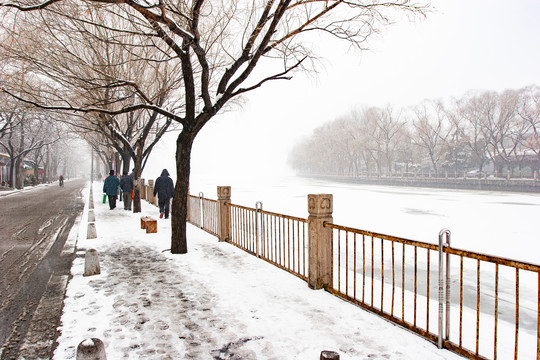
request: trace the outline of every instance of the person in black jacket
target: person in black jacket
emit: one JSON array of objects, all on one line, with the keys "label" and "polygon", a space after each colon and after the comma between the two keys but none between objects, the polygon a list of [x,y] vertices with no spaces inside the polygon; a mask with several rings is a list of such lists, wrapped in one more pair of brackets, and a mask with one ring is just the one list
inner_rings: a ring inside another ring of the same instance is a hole
[{"label": "person in black jacket", "polygon": [[160,218],[163,218],[164,215],[166,220],[169,217],[170,201],[174,194],[174,185],[172,180],[169,176],[167,169],[163,169],[161,176],[156,179],[153,192],[154,196],[158,195],[158,202],[160,213]]},{"label": "person in black jacket", "polygon": [[120,181],[120,187],[123,193],[124,207],[125,210],[131,210],[132,197],[133,187],[133,178],[130,176],[128,176],[127,171],[124,171],[123,176]]}]

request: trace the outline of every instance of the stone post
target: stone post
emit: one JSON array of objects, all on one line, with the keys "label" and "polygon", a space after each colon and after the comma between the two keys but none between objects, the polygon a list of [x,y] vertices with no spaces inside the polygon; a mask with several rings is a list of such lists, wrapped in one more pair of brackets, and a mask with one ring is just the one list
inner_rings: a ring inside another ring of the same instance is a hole
[{"label": "stone post", "polygon": [[231,186],[217,186],[218,205],[219,237],[219,241],[225,241],[229,240],[230,236],[229,232],[230,226],[230,214],[229,207],[225,205],[231,203]]},{"label": "stone post", "polygon": [[85,254],[85,268],[83,276],[88,276],[99,275],[100,273],[100,265],[99,261],[98,252],[94,249],[88,249]]},{"label": "stone post", "polygon": [[340,354],[334,351],[330,351],[324,350],[326,351],[322,351],[320,355],[320,360],[339,360],[340,358]]},{"label": "stone post", "polygon": [[333,209],[333,195],[329,194],[310,194],[308,197],[308,206],[309,216],[307,220],[308,224],[309,252],[308,286],[313,289],[321,289],[331,284],[331,273],[332,255],[331,251],[332,229],[323,227],[325,222],[332,223],[333,221],[332,215]]},{"label": "stone post", "polygon": [[135,185],[139,187],[140,197],[141,199],[146,200],[147,197],[146,192],[145,179],[141,178],[137,180],[140,181],[137,183],[139,184]]},{"label": "stone post", "polygon": [[76,360],[105,360],[107,359],[105,351],[105,347],[103,341],[98,338],[90,338],[92,339],[87,339],[83,341],[78,345],[76,355]]},{"label": "stone post", "polygon": [[147,201],[150,203],[154,203],[153,188],[154,190],[154,180],[148,180],[147,197]]}]

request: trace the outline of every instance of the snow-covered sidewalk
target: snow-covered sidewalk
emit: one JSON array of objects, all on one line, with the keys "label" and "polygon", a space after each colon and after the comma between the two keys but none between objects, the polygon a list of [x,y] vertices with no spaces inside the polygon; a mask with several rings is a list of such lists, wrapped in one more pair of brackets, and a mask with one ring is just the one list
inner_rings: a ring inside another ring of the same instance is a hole
[{"label": "snow-covered sidewalk", "polygon": [[[158,209],[144,201],[142,214],[135,214],[124,210],[122,201],[114,211],[103,204],[100,186],[97,182],[94,187],[94,199],[97,239],[86,239],[88,203],[83,214],[77,242],[77,256],[72,267],[72,278],[67,288],[60,336],[54,359],[75,359],[76,346],[86,338],[97,337],[105,342],[107,359],[318,359],[322,350],[338,351],[343,359],[462,359],[455,354],[442,350],[422,338],[323,291],[311,291],[305,282],[226,243],[219,243],[216,238],[193,226],[188,226],[188,255],[173,255],[166,251],[170,246],[170,220],[158,220],[158,234],[146,234],[140,227],[140,215],[148,215],[158,218]],[[83,277],[85,251],[91,248],[98,250],[101,267],[101,275]]]}]

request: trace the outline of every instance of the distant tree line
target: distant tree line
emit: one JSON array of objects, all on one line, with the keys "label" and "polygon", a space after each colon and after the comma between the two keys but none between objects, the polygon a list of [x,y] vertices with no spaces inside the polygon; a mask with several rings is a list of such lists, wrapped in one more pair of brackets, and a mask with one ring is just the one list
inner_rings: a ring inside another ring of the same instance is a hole
[{"label": "distant tree line", "polygon": [[[72,176],[77,175],[75,170],[80,160],[80,155],[74,148],[75,135],[60,121],[60,115],[27,106],[4,94],[0,94],[0,151],[4,160],[2,165],[7,171],[2,171],[2,186],[21,188],[26,184],[35,184],[39,182],[50,182],[56,180],[59,174]],[[28,174],[24,169],[24,161],[32,164],[34,173]]]},{"label": "distant tree line", "polygon": [[468,172],[479,176],[492,175],[531,176],[539,169],[540,159],[540,87],[533,85],[517,90],[469,92],[460,98],[447,101],[427,100],[416,106],[402,109],[387,106],[383,108],[373,107],[353,111],[348,114],[315,129],[312,135],[295,146],[289,156],[289,164],[299,173],[350,176],[390,176],[401,175],[462,176]]}]

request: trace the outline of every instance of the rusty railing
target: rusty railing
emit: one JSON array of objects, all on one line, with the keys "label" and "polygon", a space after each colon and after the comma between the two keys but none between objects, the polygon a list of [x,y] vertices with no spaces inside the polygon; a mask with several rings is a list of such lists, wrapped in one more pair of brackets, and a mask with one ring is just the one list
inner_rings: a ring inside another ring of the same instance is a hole
[{"label": "rusty railing", "polygon": [[[326,223],[333,233],[333,247],[332,282],[328,290],[338,296],[369,310],[459,354],[476,359],[540,359],[540,266],[451,248],[449,231],[441,230],[439,246],[347,227]],[[446,235],[446,242],[442,241]]]},{"label": "rusty railing", "polygon": [[[327,290],[333,294],[394,322],[420,335],[436,344],[472,359],[540,359],[540,266],[523,262],[452,248],[450,244],[450,232],[445,229],[440,232],[438,245],[391,236],[325,222],[325,227],[332,228],[332,278]],[[258,202],[254,208],[227,203],[229,218],[229,242],[241,249],[307,281],[308,261],[308,232],[306,219],[269,212],[262,209],[262,203]],[[217,201],[204,198],[201,192],[198,197],[189,195],[189,222],[218,237],[219,231]]]},{"label": "rusty railing", "polygon": [[188,221],[211,234],[217,236],[219,235],[218,213],[217,206],[217,201],[215,200],[204,198],[202,191],[197,198],[196,196],[189,195],[188,199],[189,203],[188,211],[189,211]]},{"label": "rusty railing", "polygon": [[231,237],[229,242],[253,255],[265,260],[307,281],[307,234],[306,219],[270,212],[262,210],[262,203],[258,202],[255,209],[233,204],[228,204],[230,211],[230,233]]},{"label": "rusty railing", "polygon": [[453,265],[450,269],[451,307],[451,324],[444,347],[469,357],[494,359],[540,359],[540,266],[498,257],[446,247],[445,251]]}]

